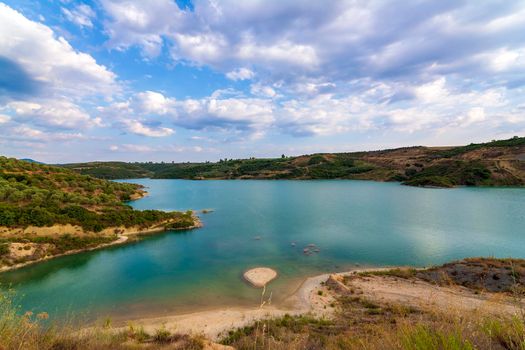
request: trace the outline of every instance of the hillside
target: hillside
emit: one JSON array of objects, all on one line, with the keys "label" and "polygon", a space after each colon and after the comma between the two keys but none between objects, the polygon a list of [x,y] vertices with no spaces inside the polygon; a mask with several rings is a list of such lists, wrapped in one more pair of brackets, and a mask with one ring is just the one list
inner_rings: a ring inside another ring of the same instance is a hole
[{"label": "hillside", "polygon": [[123,203],[123,201],[139,198],[145,193],[142,187],[135,184],[117,183],[79,174],[67,169],[1,157],[0,159],[0,265],[11,265],[77,250],[91,248],[116,241],[122,233],[159,230],[166,226],[170,228],[180,228],[193,227],[196,222],[191,212],[165,212],[152,210],[138,211]]},{"label": "hillside", "polygon": [[103,178],[132,178],[149,177],[153,178],[208,179],[361,179],[381,181],[400,181],[407,185],[436,187],[473,186],[525,186],[525,137],[515,137],[510,139],[457,147],[427,147],[419,146],[367,152],[339,153],[327,153],[269,159],[228,159],[217,162],[193,163],[150,163],[99,162],[62,165],[83,174],[87,174]]}]

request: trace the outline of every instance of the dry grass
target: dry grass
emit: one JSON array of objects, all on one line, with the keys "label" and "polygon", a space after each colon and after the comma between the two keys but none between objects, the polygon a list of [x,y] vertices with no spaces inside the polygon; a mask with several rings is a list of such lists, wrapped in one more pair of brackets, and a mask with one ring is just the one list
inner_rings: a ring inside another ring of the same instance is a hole
[{"label": "dry grass", "polygon": [[[222,343],[241,349],[261,350],[266,349],[284,350],[307,349],[360,349],[447,350],[489,349],[494,350],[525,350],[525,313],[524,309],[512,316],[497,316],[489,314],[488,310],[479,310],[475,312],[462,311],[457,309],[444,309],[439,307],[419,309],[399,303],[389,303],[379,300],[366,299],[360,291],[351,286],[351,278],[342,278],[343,283],[349,288],[328,288],[337,297],[336,314],[329,320],[317,318],[311,315],[295,316],[287,316],[277,319],[262,320],[247,327],[232,331],[223,339]],[[503,293],[508,300],[509,292],[519,306],[525,296],[520,281],[521,271],[516,273],[516,264],[523,267],[523,261],[474,259],[466,262],[477,272],[481,264],[484,272],[492,273],[494,269],[503,270],[515,278],[514,286]],[[420,270],[404,269],[383,270],[376,273],[360,273],[359,277],[376,276],[388,278],[418,279]],[[452,278],[449,283],[455,284]]]},{"label": "dry grass", "polygon": [[0,349],[5,350],[104,350],[147,349],[173,349],[196,350],[204,349],[205,341],[204,337],[179,334],[173,334],[162,327],[153,334],[146,333],[142,328],[130,325],[126,331],[116,332],[111,327],[110,322],[106,321],[104,325],[85,330],[80,330],[71,324],[63,324],[59,325],[49,324],[47,313],[42,313],[35,315],[29,312],[21,315],[14,301],[14,293],[12,291],[0,293]]},{"label": "dry grass", "polygon": [[[481,310],[468,312],[457,309],[430,308],[420,309],[399,303],[389,303],[376,299],[367,299],[361,291],[352,287],[350,279],[341,279],[346,285],[339,289],[329,283],[323,291],[336,297],[335,314],[329,319],[320,318],[313,315],[289,316],[258,321],[249,326],[230,331],[221,342],[239,349],[262,350],[337,349],[402,350],[461,350],[480,349],[503,350],[525,350],[525,311],[518,312],[513,316],[495,316]],[[35,315],[28,313],[21,315],[14,301],[12,292],[0,293],[0,350],[38,350],[175,349],[205,349],[207,342],[203,337],[172,333],[163,326],[148,334],[142,327],[131,324],[124,330],[118,332],[111,328],[111,322],[107,321],[102,326],[80,331],[72,325],[49,325],[46,313]],[[383,278],[417,278],[412,270],[393,270],[380,273]],[[507,269],[518,287],[520,275],[513,266],[509,271],[501,261],[493,267]],[[512,288],[511,292],[518,306],[524,298],[521,288]],[[261,294],[261,306],[271,304],[271,293],[268,297],[264,288]],[[479,261],[472,261],[473,266],[478,266]],[[509,292],[499,293],[508,297]]]},{"label": "dry grass", "polygon": [[489,316],[458,314],[441,310],[423,311],[398,305],[387,305],[356,297],[343,297],[339,299],[337,316],[332,320],[319,319],[311,316],[285,316],[281,318],[260,321],[250,326],[230,332],[228,336],[222,340],[223,344],[230,345],[238,349],[273,349],[278,350],[313,349],[370,349],[443,350],[492,349],[525,350],[525,321],[519,317],[508,318]]}]

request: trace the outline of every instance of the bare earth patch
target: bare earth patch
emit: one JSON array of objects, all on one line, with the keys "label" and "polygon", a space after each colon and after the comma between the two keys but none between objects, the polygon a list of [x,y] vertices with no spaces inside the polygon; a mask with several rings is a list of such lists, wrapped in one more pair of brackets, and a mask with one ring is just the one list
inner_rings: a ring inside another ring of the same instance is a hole
[{"label": "bare earth patch", "polygon": [[397,303],[422,309],[434,309],[469,312],[481,312],[490,314],[511,315],[517,314],[521,307],[525,307],[524,301],[518,302],[509,296],[499,293],[481,293],[459,286],[440,286],[416,279],[408,279],[389,276],[360,276],[356,273],[345,277],[343,285],[355,291],[361,296],[378,302]]}]

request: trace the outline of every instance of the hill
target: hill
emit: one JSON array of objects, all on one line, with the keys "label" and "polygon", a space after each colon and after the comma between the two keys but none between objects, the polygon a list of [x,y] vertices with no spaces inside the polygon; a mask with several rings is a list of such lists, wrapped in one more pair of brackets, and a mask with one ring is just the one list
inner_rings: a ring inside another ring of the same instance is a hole
[{"label": "hill", "polygon": [[29,158],[23,158],[21,159],[20,160],[32,163],[41,164],[46,164]]},{"label": "hill", "polygon": [[412,186],[444,187],[465,186],[525,186],[525,137],[515,137],[510,139],[457,147],[425,147],[421,146],[364,152],[342,153],[323,153],[293,157],[285,157],[269,159],[227,159],[216,162],[194,163],[150,163],[99,162],[61,165],[83,174],[87,174],[103,178],[130,178],[144,177],[174,179],[355,179],[383,181],[399,181]]},{"label": "hill", "polygon": [[145,192],[140,185],[112,182],[80,174],[67,169],[8,158],[0,157],[0,265],[12,265],[78,250],[88,249],[123,239],[118,235],[170,228],[187,228],[195,226],[196,221],[191,212],[166,212],[153,210],[137,211],[123,202],[141,197]]},{"label": "hill", "polygon": [[64,166],[84,175],[88,175],[103,179],[121,179],[144,178],[150,177],[154,175],[153,173],[142,166],[138,164],[122,162],[90,162],[88,163],[82,163],[68,164]]}]

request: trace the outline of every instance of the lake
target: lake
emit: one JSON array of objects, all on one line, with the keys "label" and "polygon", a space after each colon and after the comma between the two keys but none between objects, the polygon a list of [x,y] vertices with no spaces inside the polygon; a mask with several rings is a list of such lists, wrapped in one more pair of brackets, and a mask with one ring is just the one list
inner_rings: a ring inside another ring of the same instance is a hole
[{"label": "lake", "polygon": [[[137,209],[188,210],[214,209],[211,213],[200,215],[205,227],[190,231],[175,231],[151,236],[137,243],[59,258],[0,275],[3,286],[12,285],[18,293],[23,310],[46,311],[53,316],[72,314],[90,319],[109,316],[116,319],[168,314],[234,305],[258,305],[261,292],[246,284],[241,277],[246,269],[257,266],[267,266],[278,270],[279,278],[270,284],[273,303],[279,303],[297,287],[305,277],[325,272],[346,270],[358,265],[406,265],[423,266],[471,256],[488,256],[525,258],[525,189],[480,188],[432,189],[406,187],[396,183],[337,180],[303,181],[273,181],[211,180],[205,181],[140,179],[127,181],[147,186],[150,195],[130,204]],[[320,251],[306,256],[302,250],[310,244],[315,244]]]}]

